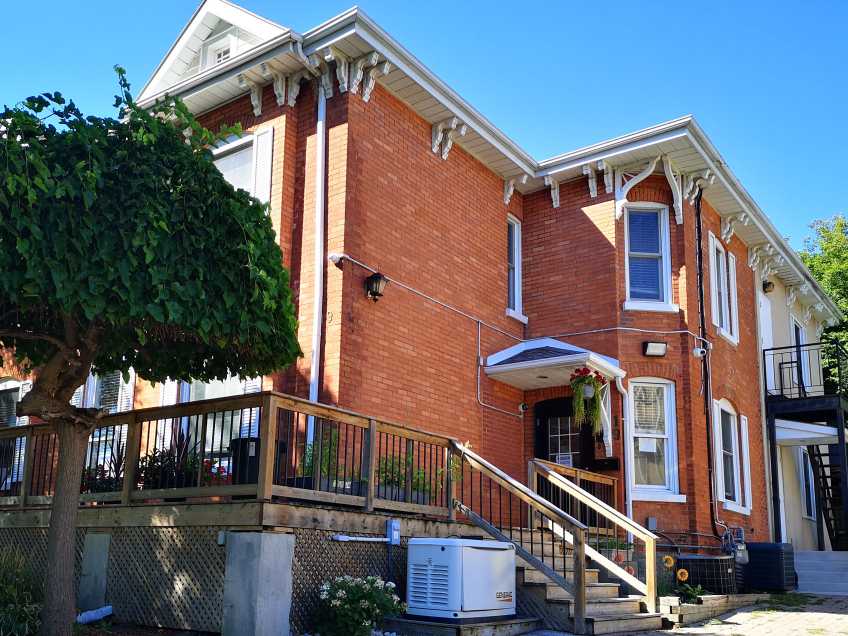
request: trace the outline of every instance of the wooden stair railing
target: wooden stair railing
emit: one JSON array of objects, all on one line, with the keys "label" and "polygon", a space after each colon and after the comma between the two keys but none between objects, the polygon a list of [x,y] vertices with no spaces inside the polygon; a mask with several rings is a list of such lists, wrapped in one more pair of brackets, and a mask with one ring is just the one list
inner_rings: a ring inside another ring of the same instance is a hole
[{"label": "wooden stair railing", "polygon": [[[649,612],[656,612],[656,536],[630,518],[568,480],[545,462],[533,459],[529,463],[529,484],[537,492],[543,482],[549,486],[546,494],[563,512],[586,528],[586,557],[642,594]],[[637,577],[639,562],[629,557],[640,552],[644,559],[644,581]],[[550,527],[556,533],[568,537],[568,529],[554,525]],[[629,558],[634,565],[624,565]],[[612,557],[604,555],[602,551],[608,551]]]},{"label": "wooden stair railing", "polygon": [[[573,599],[573,630],[579,634],[587,633],[586,608],[586,573],[585,568],[586,526],[466,447],[453,441],[451,470],[456,486],[453,506],[469,520],[496,539],[512,543],[518,556],[546,575],[549,579],[567,591]],[[563,529],[562,533],[545,532],[534,525],[538,519]]]}]

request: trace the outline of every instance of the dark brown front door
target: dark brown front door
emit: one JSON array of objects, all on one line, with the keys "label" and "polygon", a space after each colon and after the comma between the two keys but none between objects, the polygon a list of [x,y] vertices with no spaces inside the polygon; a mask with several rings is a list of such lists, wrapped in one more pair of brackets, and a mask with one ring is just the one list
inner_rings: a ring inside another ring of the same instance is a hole
[{"label": "dark brown front door", "polygon": [[593,461],[593,440],[590,426],[585,423],[578,424],[574,421],[572,403],[571,397],[548,400],[537,403],[534,408],[535,430],[535,457],[575,468],[591,470]]}]

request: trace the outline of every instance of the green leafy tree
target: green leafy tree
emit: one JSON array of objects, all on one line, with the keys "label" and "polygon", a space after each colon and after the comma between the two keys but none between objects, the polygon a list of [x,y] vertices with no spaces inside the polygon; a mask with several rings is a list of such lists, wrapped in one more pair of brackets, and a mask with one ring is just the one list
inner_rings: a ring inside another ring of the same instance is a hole
[{"label": "green leafy tree", "polygon": [[224,137],[241,133],[236,127],[213,133],[203,128],[178,99],[166,99],[148,112],[135,106],[123,70],[116,67],[121,91],[116,98],[117,119],[86,116],[58,93],[44,93],[0,112],[0,348],[11,350],[16,363],[36,373],[34,385],[18,406],[18,415],[38,417],[58,427],[59,456],[48,544],[48,566],[41,634],[71,634],[75,604],[73,583],[75,519],[87,439],[104,412],[70,406],[72,395],[90,373],[127,372],[131,368],[149,381],[223,379],[229,374],[256,376],[283,368],[300,355],[288,277],[265,205],[227,183],[211,160],[210,148]]},{"label": "green leafy tree", "polygon": [[[841,215],[837,215],[829,219],[816,221],[811,224],[814,234],[805,241],[805,248],[800,254],[803,261],[827,293],[836,303],[842,312],[848,314],[848,219]],[[848,326],[844,322],[828,328],[827,332],[830,337],[837,339],[844,345],[848,344]]]}]

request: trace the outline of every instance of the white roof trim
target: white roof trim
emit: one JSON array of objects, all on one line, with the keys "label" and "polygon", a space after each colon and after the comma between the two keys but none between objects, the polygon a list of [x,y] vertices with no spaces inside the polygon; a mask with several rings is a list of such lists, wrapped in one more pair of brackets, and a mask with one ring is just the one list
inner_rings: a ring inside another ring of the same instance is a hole
[{"label": "white roof trim", "polygon": [[264,40],[268,40],[290,30],[225,0],[204,0],[194,13],[165,56],[157,66],[150,78],[141,90],[137,98],[139,102],[146,100],[152,95],[154,87],[164,78],[193,36],[197,27],[210,14],[217,18],[248,32]]},{"label": "white roof trim", "polygon": [[[298,58],[354,35],[371,45],[390,62],[426,91],[445,108],[459,118],[516,167],[514,173],[503,177],[528,174],[533,176],[533,186],[542,182],[543,178],[577,168],[582,164],[614,158],[625,153],[678,139],[685,138],[718,177],[718,185],[726,189],[744,212],[748,214],[756,228],[784,259],[798,279],[810,284],[814,296],[830,317],[840,321],[844,317],[834,302],[826,295],[803,263],[734,175],[693,117],[689,115],[540,161],[534,160],[531,156],[444,83],[407,50],[390,36],[359,8],[354,7],[310,30],[301,36],[224,0],[204,0],[139,95],[138,102],[147,107],[166,93],[184,96],[202,89],[245,70],[279,53],[278,49],[287,45]],[[268,40],[227,62],[202,72],[154,95],[151,88],[169,67],[168,62],[178,55],[186,38],[191,38],[192,26],[209,13]],[[302,40],[304,51],[299,50]]]},{"label": "white roof trim", "polygon": [[805,423],[787,420],[776,419],[776,436],[778,445],[785,446],[802,446],[835,443],[838,437],[837,428],[818,424]]},{"label": "white roof trim", "polygon": [[[488,375],[496,375],[502,372],[541,367],[562,366],[570,366],[580,364],[595,367],[599,371],[611,377],[623,377],[627,374],[619,367],[618,360],[596,353],[584,348],[566,343],[549,337],[524,341],[500,351],[487,357],[485,370]],[[526,351],[546,347],[579,353],[565,353],[561,356],[547,358],[504,365],[498,365],[503,361]]]}]

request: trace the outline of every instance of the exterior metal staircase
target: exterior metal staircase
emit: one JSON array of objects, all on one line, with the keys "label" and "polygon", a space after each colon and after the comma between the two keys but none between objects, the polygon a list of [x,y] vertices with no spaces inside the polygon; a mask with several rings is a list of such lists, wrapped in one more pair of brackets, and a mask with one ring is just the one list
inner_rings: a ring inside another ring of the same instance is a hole
[{"label": "exterior metal staircase", "polygon": [[836,444],[826,446],[824,452],[821,446],[809,446],[808,450],[816,487],[816,494],[824,524],[830,540],[832,549],[841,551],[848,550],[848,525],[846,521],[845,502],[843,498],[842,475],[841,466],[839,459],[840,446]]},{"label": "exterior metal staircase", "polygon": [[[655,570],[655,536],[619,512],[557,473],[553,465],[532,459],[529,468],[529,488],[463,446],[456,444],[453,449],[454,494],[453,499],[456,510],[495,539],[512,543],[516,547],[518,607],[519,612],[541,618],[547,629],[584,634],[604,634],[655,629],[661,627],[661,616],[656,611]],[[544,482],[544,495],[539,493]]]}]

